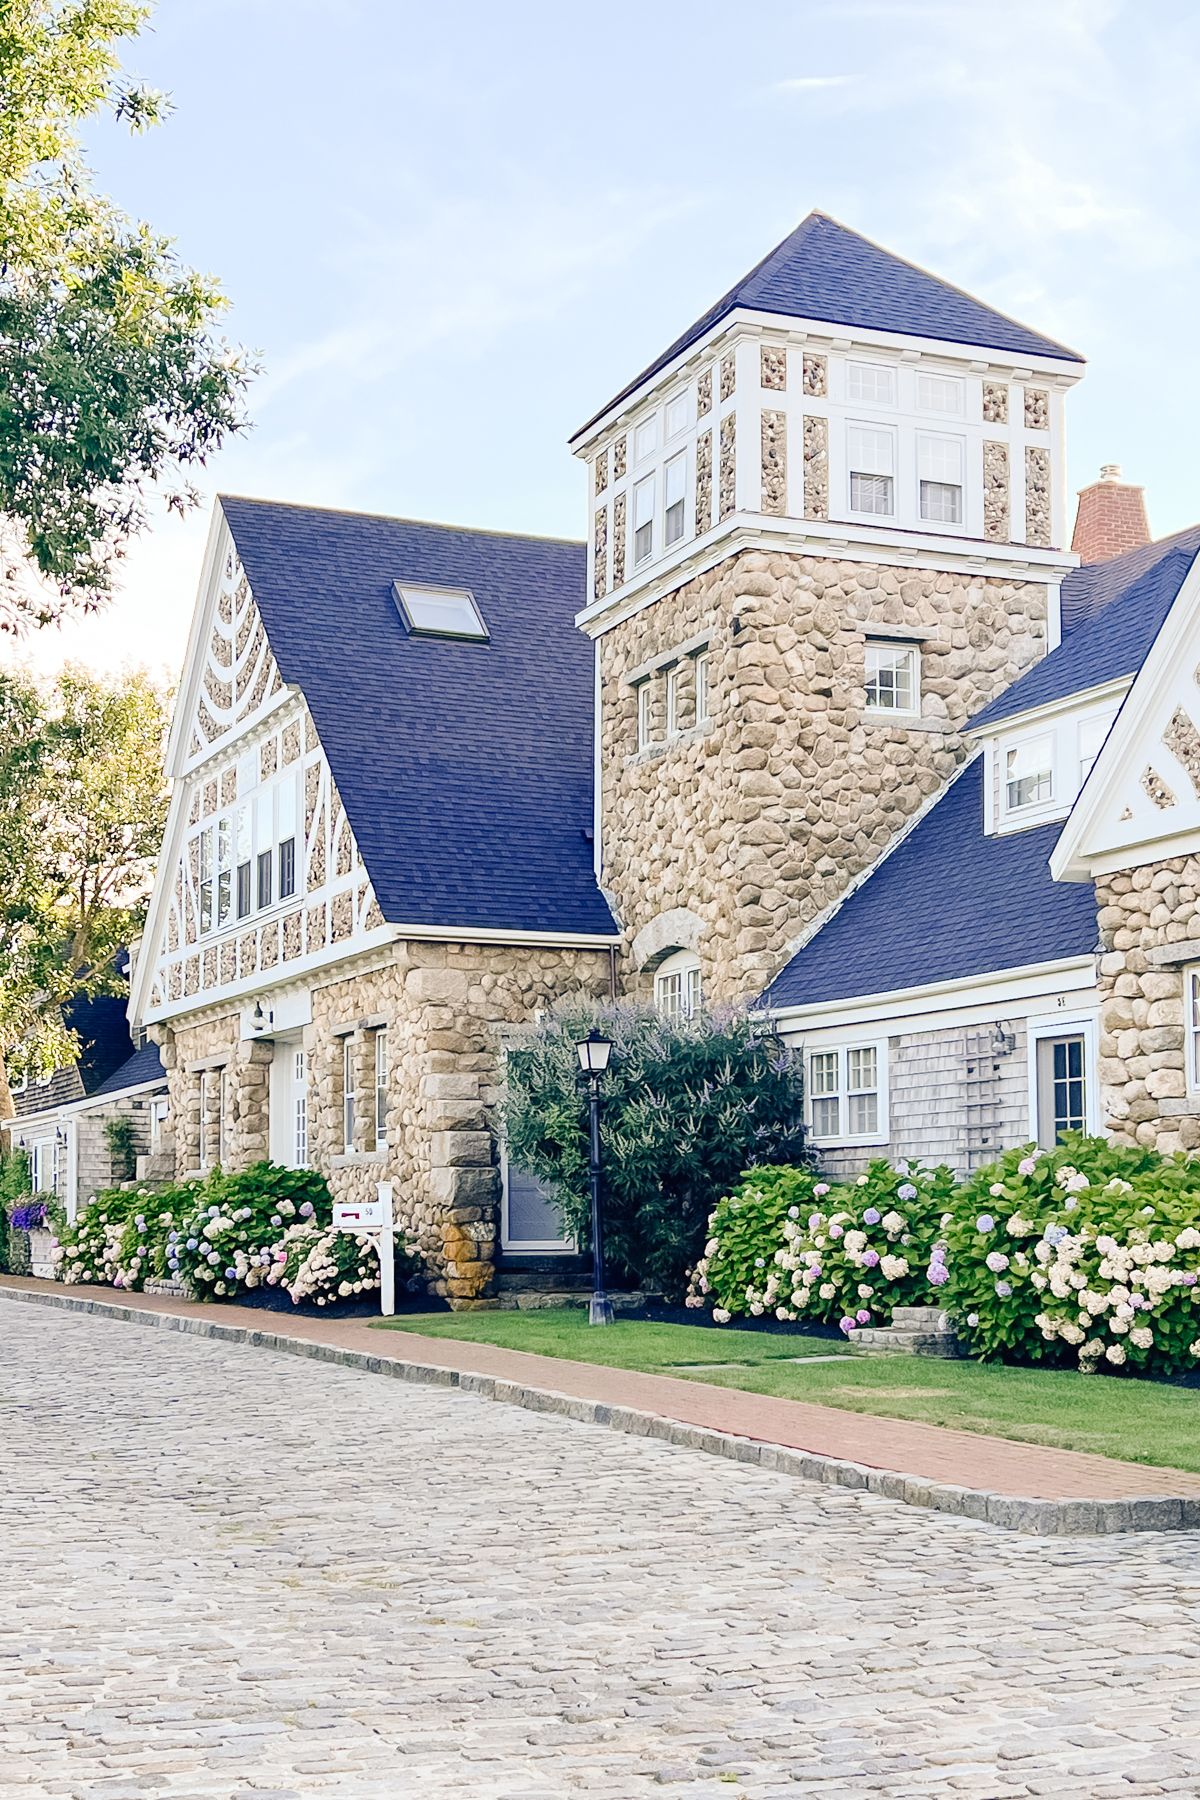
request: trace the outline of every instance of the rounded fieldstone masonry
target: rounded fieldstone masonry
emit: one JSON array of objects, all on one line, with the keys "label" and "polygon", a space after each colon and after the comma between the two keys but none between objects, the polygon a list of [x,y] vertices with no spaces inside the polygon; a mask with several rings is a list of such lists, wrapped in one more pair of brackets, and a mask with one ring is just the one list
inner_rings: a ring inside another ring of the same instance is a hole
[{"label": "rounded fieldstone masonry", "polygon": [[1184,964],[1200,959],[1200,858],[1179,857],[1099,877],[1096,882],[1100,947],[1098,970],[1101,1005],[1099,1072],[1104,1125],[1116,1142],[1149,1146],[1163,1152],[1200,1149],[1200,1096],[1189,1093],[1186,1071]]},{"label": "rounded fieldstone masonry", "polygon": [[[757,994],[774,973],[798,935],[868,867],[962,763],[967,751],[960,731],[967,720],[1045,652],[1047,589],[1039,584],[749,550],[733,556],[601,635],[604,881],[631,942],[660,915],[683,907],[704,921],[700,953],[706,994],[712,1000]],[[635,675],[706,638],[709,721],[669,738],[655,713],[653,745],[638,751]],[[921,645],[921,717],[896,723],[866,712],[864,644],[871,633],[912,638]]]}]

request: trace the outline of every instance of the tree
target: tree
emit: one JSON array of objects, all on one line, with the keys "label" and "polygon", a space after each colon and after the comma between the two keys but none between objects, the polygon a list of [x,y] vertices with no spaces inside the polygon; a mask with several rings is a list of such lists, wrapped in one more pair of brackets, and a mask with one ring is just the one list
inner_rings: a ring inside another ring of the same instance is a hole
[{"label": "tree", "polygon": [[68,667],[45,692],[26,676],[0,673],[0,1060],[10,1067],[42,1071],[72,1060],[79,1047],[62,1021],[62,1008],[75,998],[122,990],[114,958],[139,932],[165,822],[167,802],[162,762],[166,723],[166,701],[143,672],[105,680]]},{"label": "tree", "polygon": [[0,0],[0,475],[0,629],[46,623],[73,609],[93,609],[106,598],[126,542],[144,525],[150,491],[166,483],[168,505],[183,509],[199,498],[186,476],[243,423],[241,404],[250,367],[211,330],[225,303],[217,283],[183,266],[166,239],[127,218],[93,189],[78,139],[81,122],[106,111],[140,131],[164,115],[163,97],[119,78],[118,48],[142,29],[151,8],[137,0]]},{"label": "tree", "polygon": [[576,1043],[598,1024],[615,1046],[602,1088],[605,1252],[618,1276],[677,1297],[702,1252],[713,1207],[750,1165],[805,1161],[800,1063],[777,1037],[741,1013],[672,1021],[647,1008],[627,1004],[600,1007],[578,999],[549,1015],[509,1059],[504,1125],[510,1159],[551,1188],[570,1233],[582,1247],[590,1243],[587,1102],[580,1080]]}]

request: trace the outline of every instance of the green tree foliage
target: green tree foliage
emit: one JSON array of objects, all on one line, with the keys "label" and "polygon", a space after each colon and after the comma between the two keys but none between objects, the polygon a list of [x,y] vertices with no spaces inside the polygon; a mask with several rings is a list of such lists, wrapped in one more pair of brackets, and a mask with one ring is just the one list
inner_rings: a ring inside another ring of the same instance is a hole
[{"label": "green tree foliage", "polygon": [[675,1296],[682,1294],[688,1271],[703,1251],[709,1214],[748,1167],[761,1163],[804,1160],[800,1066],[779,1040],[740,1015],[672,1021],[649,1009],[626,1005],[601,1007],[578,1001],[551,1015],[510,1059],[504,1120],[511,1159],[552,1189],[569,1230],[582,1248],[590,1239],[587,1109],[575,1045],[596,1024],[612,1038],[614,1047],[603,1090],[604,1243],[614,1275]]},{"label": "green tree foliage", "polygon": [[165,698],[143,672],[99,679],[78,668],[66,668],[51,687],[41,690],[29,677],[0,673],[0,1039],[0,1057],[9,1067],[40,1071],[71,1060],[78,1048],[62,1025],[60,1008],[75,997],[121,990],[112,959],[139,932],[167,813],[162,753],[167,721]]},{"label": "green tree foliage", "polygon": [[186,477],[242,420],[242,398],[249,371],[245,358],[213,334],[213,325],[226,303],[216,282],[183,266],[167,239],[125,216],[92,186],[78,139],[80,125],[98,113],[118,117],[138,131],[158,121],[165,109],[161,96],[120,79],[119,52],[145,23],[151,8],[134,0],[0,0],[0,484],[0,629],[47,622],[75,608],[94,608],[107,596],[124,543],[144,525],[150,490],[164,486],[168,504],[182,509],[198,497]]}]

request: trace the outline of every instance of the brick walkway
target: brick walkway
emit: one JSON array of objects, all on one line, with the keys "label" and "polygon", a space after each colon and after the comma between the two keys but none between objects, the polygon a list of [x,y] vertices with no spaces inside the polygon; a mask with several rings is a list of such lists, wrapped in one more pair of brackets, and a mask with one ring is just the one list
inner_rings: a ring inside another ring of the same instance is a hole
[{"label": "brick walkway", "polygon": [[1053,1449],[907,1421],[884,1418],[682,1380],[549,1358],[476,1343],[379,1330],[362,1321],[312,1319],[221,1304],[198,1304],[142,1295],[123,1295],[102,1287],[74,1287],[17,1277],[0,1277],[0,1288],[26,1289],[119,1305],[132,1310],[191,1317],[440,1369],[477,1373],[571,1397],[633,1408],[688,1424],[936,1482],[1035,1500],[1119,1500],[1142,1496],[1200,1496],[1200,1475],[1115,1461],[1091,1454]]}]

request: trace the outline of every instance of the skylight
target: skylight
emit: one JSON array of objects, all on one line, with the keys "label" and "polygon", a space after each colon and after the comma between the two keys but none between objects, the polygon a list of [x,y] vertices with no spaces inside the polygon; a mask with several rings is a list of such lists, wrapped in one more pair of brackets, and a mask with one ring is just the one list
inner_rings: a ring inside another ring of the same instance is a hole
[{"label": "skylight", "polygon": [[472,594],[466,590],[433,587],[395,581],[393,585],[394,596],[409,633],[415,635],[487,641],[489,634]]}]

